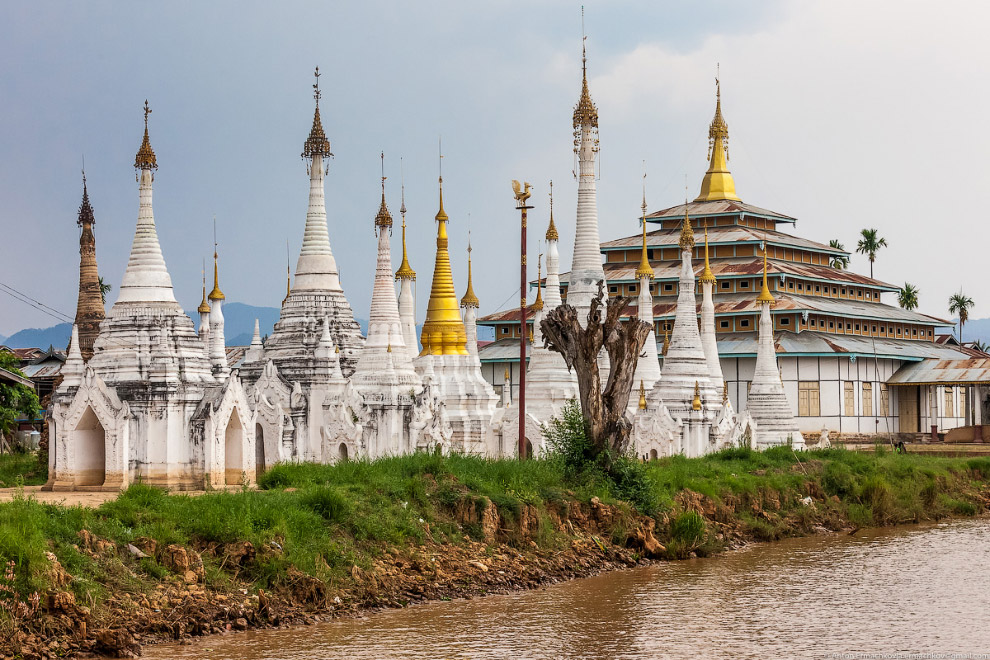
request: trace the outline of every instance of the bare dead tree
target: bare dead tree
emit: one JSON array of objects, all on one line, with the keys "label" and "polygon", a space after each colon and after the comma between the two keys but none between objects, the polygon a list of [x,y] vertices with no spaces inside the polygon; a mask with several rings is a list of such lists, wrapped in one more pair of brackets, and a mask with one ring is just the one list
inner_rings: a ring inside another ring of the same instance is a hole
[{"label": "bare dead tree", "polygon": [[[545,347],[562,354],[569,370],[574,369],[578,382],[581,408],[594,449],[599,454],[607,448],[619,453],[626,451],[631,427],[626,412],[637,361],[652,327],[650,323],[634,319],[622,324],[619,317],[633,299],[623,296],[607,299],[603,281],[598,281],[598,294],[592,299],[586,326],[582,328],[575,308],[566,304],[560,305],[550,312],[541,324]],[[602,390],[597,359],[604,346],[611,364],[608,381]],[[603,319],[602,299],[606,299]]]}]

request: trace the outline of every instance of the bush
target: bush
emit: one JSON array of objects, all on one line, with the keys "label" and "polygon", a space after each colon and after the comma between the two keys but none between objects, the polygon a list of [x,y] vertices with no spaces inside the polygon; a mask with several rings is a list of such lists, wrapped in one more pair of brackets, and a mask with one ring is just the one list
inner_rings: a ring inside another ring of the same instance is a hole
[{"label": "bush", "polygon": [[847,464],[833,461],[826,464],[822,481],[825,491],[831,495],[842,497],[853,493],[855,489],[855,480],[852,470]]},{"label": "bush", "polygon": [[694,511],[685,511],[677,516],[671,524],[671,536],[673,540],[692,546],[700,544],[704,539],[707,529],[704,518],[698,513]]},{"label": "bush", "polygon": [[353,514],[353,504],[336,488],[324,485],[319,485],[308,490],[302,494],[300,502],[303,506],[313,511],[331,523],[344,523]]}]

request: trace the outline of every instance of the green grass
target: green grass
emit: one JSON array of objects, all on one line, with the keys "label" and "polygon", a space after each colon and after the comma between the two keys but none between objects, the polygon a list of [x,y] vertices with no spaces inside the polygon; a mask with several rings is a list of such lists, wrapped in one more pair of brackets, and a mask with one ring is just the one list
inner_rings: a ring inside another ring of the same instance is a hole
[{"label": "green grass", "polygon": [[[290,566],[329,584],[346,584],[353,565],[369,570],[376,558],[390,552],[413,552],[424,543],[464,545],[466,538],[482,538],[480,523],[459,523],[454,511],[472,506],[479,515],[492,502],[498,509],[509,544],[527,507],[534,507],[538,528],[528,537],[547,550],[567,539],[549,523],[559,504],[596,498],[631,513],[634,507],[619,500],[609,480],[579,481],[558,460],[501,460],[420,453],[412,455],[326,465],[276,464],[260,479],[260,490],[210,493],[193,497],[135,484],[117,499],[94,509],[42,504],[24,497],[0,506],[0,562],[15,561],[18,593],[44,592],[52,580],[46,552],[53,552],[74,579],[71,586],[79,602],[95,608],[111,593],[145,593],[172,573],[154,558],[136,560],[122,548],[149,536],[161,547],[176,543],[202,553],[207,585],[222,591],[237,581],[253,588],[277,589],[285,584]],[[672,558],[709,554],[725,546],[722,537],[734,533],[741,539],[771,540],[807,532],[814,526],[881,525],[977,513],[986,509],[978,493],[990,478],[990,461],[882,453],[866,454],[835,450],[796,453],[785,447],[762,452],[736,448],[694,460],[673,456],[640,467],[657,524],[657,536]],[[80,529],[116,544],[117,551],[94,556],[77,549]],[[244,565],[231,565],[224,546],[248,541],[256,548],[256,560]],[[619,515],[604,536],[621,543],[633,519]],[[812,495],[813,508],[800,501]],[[14,469],[5,461],[2,475]]]},{"label": "green grass", "polygon": [[48,473],[48,464],[40,461],[37,453],[9,453],[0,455],[0,488],[23,486],[41,485],[47,481]]}]

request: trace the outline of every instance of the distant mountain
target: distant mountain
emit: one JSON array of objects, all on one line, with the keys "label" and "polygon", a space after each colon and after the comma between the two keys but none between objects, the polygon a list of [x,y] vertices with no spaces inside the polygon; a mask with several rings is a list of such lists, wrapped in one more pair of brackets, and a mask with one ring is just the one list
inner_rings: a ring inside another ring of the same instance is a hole
[{"label": "distant mountain", "polygon": [[[272,333],[275,322],[279,319],[280,309],[275,307],[260,307],[235,302],[225,303],[223,309],[225,320],[225,337],[227,346],[244,346],[250,344],[253,334],[255,318],[259,320],[259,327],[262,337]],[[38,328],[24,329],[0,340],[1,343],[12,348],[25,348],[36,347],[44,349],[51,345],[58,349],[64,350],[68,345],[71,334],[71,323],[61,323],[47,328]],[[185,312],[192,318],[198,332],[199,314],[193,310]],[[367,334],[367,320],[357,319],[363,334]]]},{"label": "distant mountain", "polygon": [[35,328],[25,329],[17,332],[6,338],[2,343],[12,348],[30,348],[34,347],[47,349],[50,345],[59,350],[66,350],[70,339],[72,323],[61,323],[44,329]]}]

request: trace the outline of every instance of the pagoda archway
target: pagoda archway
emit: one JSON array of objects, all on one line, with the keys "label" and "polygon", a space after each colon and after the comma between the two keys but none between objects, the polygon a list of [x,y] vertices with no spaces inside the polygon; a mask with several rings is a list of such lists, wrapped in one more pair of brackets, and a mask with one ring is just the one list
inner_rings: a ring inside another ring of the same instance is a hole
[{"label": "pagoda archway", "polygon": [[74,446],[75,467],[73,471],[75,475],[75,485],[80,486],[103,486],[106,476],[106,431],[90,405],[86,409],[72,433],[71,440]]},{"label": "pagoda archway", "polygon": [[241,483],[244,473],[243,468],[244,460],[243,451],[244,431],[236,405],[232,410],[226,427],[224,448],[225,484],[230,485],[236,485]]}]

